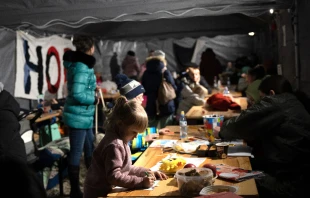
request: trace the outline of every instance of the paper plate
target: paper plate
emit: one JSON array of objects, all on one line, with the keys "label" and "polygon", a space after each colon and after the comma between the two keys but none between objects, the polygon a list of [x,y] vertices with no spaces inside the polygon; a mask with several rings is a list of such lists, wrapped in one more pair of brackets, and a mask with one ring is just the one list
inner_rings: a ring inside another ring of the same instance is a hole
[{"label": "paper plate", "polygon": [[215,185],[213,186],[209,186],[205,187],[201,190],[199,194],[202,195],[209,195],[222,192],[231,192],[236,193],[238,191],[238,187],[233,186],[219,185]]},{"label": "paper plate", "polygon": [[195,142],[176,142],[172,147],[175,151],[180,153],[191,154],[195,153],[198,147],[199,147],[199,143]]}]

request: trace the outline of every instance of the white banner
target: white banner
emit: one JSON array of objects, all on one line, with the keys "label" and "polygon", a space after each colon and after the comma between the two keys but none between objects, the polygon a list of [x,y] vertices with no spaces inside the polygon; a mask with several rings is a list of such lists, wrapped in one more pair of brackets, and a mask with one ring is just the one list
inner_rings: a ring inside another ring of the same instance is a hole
[{"label": "white banner", "polygon": [[44,98],[48,99],[55,98],[63,98],[64,92],[63,87],[65,80],[65,72],[62,58],[65,51],[69,49],[75,50],[75,48],[70,40],[55,35],[50,37],[40,38],[36,38],[21,31],[17,31],[16,42],[16,71],[15,94],[14,92],[15,97],[30,99],[37,99],[39,95],[44,95]]}]

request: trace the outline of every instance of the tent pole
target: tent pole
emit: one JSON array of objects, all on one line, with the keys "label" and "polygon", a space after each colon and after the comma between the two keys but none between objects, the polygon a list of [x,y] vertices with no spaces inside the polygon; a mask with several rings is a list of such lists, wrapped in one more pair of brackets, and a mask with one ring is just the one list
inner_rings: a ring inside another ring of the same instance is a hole
[{"label": "tent pole", "polygon": [[295,79],[296,89],[298,90],[300,87],[300,67],[299,52],[299,48],[298,31],[298,0],[295,0],[295,4],[294,19],[294,35],[295,53]]}]

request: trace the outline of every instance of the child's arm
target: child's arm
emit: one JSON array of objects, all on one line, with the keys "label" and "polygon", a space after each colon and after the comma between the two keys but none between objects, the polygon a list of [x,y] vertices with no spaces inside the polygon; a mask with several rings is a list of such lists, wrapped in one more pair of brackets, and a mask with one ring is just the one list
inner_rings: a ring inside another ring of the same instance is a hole
[{"label": "child's arm", "polygon": [[131,165],[129,173],[129,175],[134,175],[141,176],[141,177],[145,176],[145,172],[149,172],[152,170],[143,167],[139,167],[137,166]]},{"label": "child's arm", "polygon": [[[133,175],[129,173],[133,170],[131,170],[131,159],[129,154],[129,157],[124,147],[118,144],[110,144],[105,150],[103,158],[104,158],[104,173],[106,174],[107,180],[110,181],[111,186],[112,185],[119,186],[127,188],[136,188],[147,187],[146,184],[150,182],[145,181],[143,180],[148,180],[146,176],[145,178],[145,173],[143,174],[139,172],[141,174],[137,175]],[[142,169],[140,171],[144,170],[146,169]]]}]

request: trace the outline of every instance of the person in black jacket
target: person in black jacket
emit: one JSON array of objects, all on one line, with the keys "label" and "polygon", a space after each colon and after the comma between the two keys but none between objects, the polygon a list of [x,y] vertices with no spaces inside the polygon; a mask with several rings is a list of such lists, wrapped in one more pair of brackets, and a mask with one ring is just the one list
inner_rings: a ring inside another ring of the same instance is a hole
[{"label": "person in black jacket", "polygon": [[28,166],[26,152],[24,142],[20,135],[20,125],[18,120],[18,116],[20,111],[20,107],[16,100],[10,93],[3,89],[3,85],[0,81],[0,172],[1,180],[0,184],[1,188],[1,195],[9,195],[9,197],[43,198],[47,196],[44,188],[38,177],[32,169]]},{"label": "person in black jacket", "polygon": [[167,64],[164,53],[160,50],[154,51],[154,56],[148,57],[146,63],[146,70],[143,75],[141,83],[145,90],[145,94],[147,98],[147,102],[145,110],[146,110],[149,120],[149,127],[156,127],[163,128],[168,125],[173,125],[174,115],[176,109],[174,100],[170,100],[170,101],[163,105],[157,104],[158,91],[161,84],[163,78],[165,78],[167,82],[171,84],[175,91],[177,90],[177,87],[171,73],[167,68]]},{"label": "person in black jacket", "polygon": [[310,154],[310,116],[308,106],[309,100],[301,97],[301,93],[296,97],[289,82],[283,76],[271,76],[264,79],[261,83],[259,87],[260,94],[262,98],[258,103],[245,110],[238,116],[224,122],[219,132],[215,131],[214,136],[225,140],[238,139],[255,142],[253,149],[256,150],[255,158],[251,162],[253,169],[258,169],[265,172],[265,176],[256,180],[257,185],[260,197],[274,197],[289,198],[308,197],[307,189],[310,183],[310,163],[307,159]]}]

